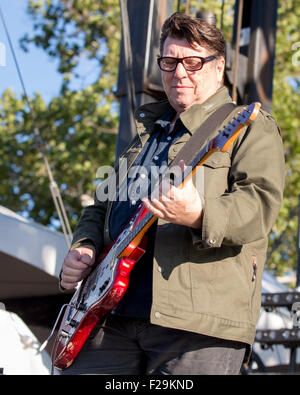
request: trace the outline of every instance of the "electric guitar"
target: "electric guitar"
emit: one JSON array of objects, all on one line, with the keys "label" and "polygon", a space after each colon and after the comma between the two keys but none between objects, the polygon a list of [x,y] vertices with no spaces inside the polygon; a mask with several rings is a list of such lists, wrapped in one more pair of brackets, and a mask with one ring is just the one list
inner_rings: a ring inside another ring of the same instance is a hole
[{"label": "electric guitar", "polygon": [[[135,264],[144,253],[146,248],[146,239],[145,234],[149,228],[157,219],[142,203],[127,226],[112,245],[107,248],[98,258],[91,273],[81,284],[72,298],[69,304],[65,305],[66,309],[53,347],[51,357],[53,365],[59,369],[64,369],[70,366],[80,351],[95,325],[120,302],[127,289],[129,282],[130,273]],[[239,134],[244,125],[248,125],[255,120],[260,108],[260,103],[254,102],[243,110],[212,139],[208,143],[191,162],[175,185],[180,187],[185,179],[192,176],[208,157],[216,151],[227,151]]]}]

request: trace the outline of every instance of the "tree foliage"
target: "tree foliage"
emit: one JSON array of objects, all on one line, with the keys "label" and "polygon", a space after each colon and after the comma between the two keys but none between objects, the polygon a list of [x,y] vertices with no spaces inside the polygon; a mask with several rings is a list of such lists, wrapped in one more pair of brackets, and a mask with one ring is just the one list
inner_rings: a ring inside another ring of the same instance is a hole
[{"label": "tree foliage", "polygon": [[[47,105],[38,92],[30,101],[36,125],[45,144],[45,153],[53,169],[54,178],[60,187],[71,225],[75,225],[82,208],[81,199],[84,195],[93,196],[95,188],[95,175],[99,166],[113,163],[114,157],[118,117],[117,103],[113,92],[117,79],[120,38],[120,21],[118,1],[48,1],[28,1],[28,11],[33,19],[34,32],[32,36],[26,35],[21,41],[22,46],[26,51],[33,44],[47,52],[50,57],[55,57],[59,62],[58,70],[63,77],[60,95],[52,99]],[[24,98],[17,98],[15,94],[9,90],[4,92],[0,101],[0,111],[2,122],[0,128],[0,170],[7,183],[1,185],[0,203],[14,210],[28,215],[35,220],[44,224],[57,224],[57,218],[49,189],[49,182],[43,160],[36,147],[33,131],[34,126]],[[85,58],[93,60],[97,73],[95,81],[79,89],[72,89],[72,84],[80,82],[86,77],[77,72],[81,62]]]},{"label": "tree foliage", "polygon": [[280,126],[284,143],[286,156],[286,183],[284,197],[284,203],[277,221],[271,236],[270,253],[274,250],[268,263],[269,267],[279,272],[283,272],[290,268],[296,268],[297,260],[297,243],[298,211],[300,188],[300,98],[299,92],[300,74],[300,3],[295,0],[279,0],[277,28],[276,53],[273,98],[273,114]]},{"label": "tree foliage", "polygon": [[[81,198],[86,194],[92,197],[94,193],[96,170],[100,165],[113,164],[118,120],[118,105],[114,93],[117,81],[118,64],[121,36],[121,26],[119,0],[27,0],[29,13],[32,18],[33,32],[23,37],[20,44],[28,52],[33,44],[58,61],[58,70],[63,79],[59,95],[46,104],[39,92],[30,98],[35,120],[45,144],[45,153],[53,167],[54,177],[60,187],[72,227],[76,222],[82,209]],[[286,183],[284,203],[270,237],[268,267],[279,272],[296,265],[298,213],[300,186],[300,97],[299,93],[300,75],[300,3],[296,0],[279,0],[273,102],[273,114],[281,127],[286,155]],[[7,89],[0,99],[0,171],[4,181],[0,185],[0,203],[18,212],[26,213],[35,220],[44,224],[55,223],[56,215],[49,191],[49,183],[44,164],[36,147],[33,132],[33,125],[24,97],[20,98]],[[222,20],[222,28],[226,40],[231,41],[235,1],[205,0],[180,1],[181,11],[193,14],[201,8],[213,10],[217,16],[219,28]],[[94,69],[94,80],[87,83],[82,64],[86,61],[92,62]],[[179,5],[174,0],[174,10]]]}]

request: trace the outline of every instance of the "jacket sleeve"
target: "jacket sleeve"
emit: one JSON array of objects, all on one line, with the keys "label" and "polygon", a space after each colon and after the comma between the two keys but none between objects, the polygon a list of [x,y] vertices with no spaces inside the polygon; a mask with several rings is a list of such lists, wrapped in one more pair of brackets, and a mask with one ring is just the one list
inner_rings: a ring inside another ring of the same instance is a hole
[{"label": "jacket sleeve", "polygon": [[104,246],[104,238],[103,234],[106,214],[108,204],[108,200],[112,198],[112,194],[115,190],[115,173],[114,173],[98,186],[96,191],[93,205],[88,206],[84,209],[79,221],[74,231],[71,249],[72,250],[80,246],[92,243],[96,249],[96,254],[97,256]]},{"label": "jacket sleeve", "polygon": [[283,195],[285,170],[283,144],[279,129],[274,119],[267,113],[260,111],[256,121],[248,127],[242,136],[238,139],[232,152],[232,163],[228,178],[228,190],[219,197],[205,198],[205,206],[203,214],[201,237],[197,238],[196,234],[192,234],[194,244],[198,249],[216,247],[223,245],[243,245],[267,237],[277,217],[282,203]]},{"label": "jacket sleeve", "polygon": [[84,209],[82,214],[73,234],[73,238],[72,243],[70,250],[72,250],[80,246],[89,244],[93,244],[96,250],[96,254],[97,256],[103,247],[103,233],[106,209],[104,204],[97,201],[97,198],[95,198],[95,204],[89,206]]},{"label": "jacket sleeve", "polygon": [[105,220],[109,201],[113,202],[116,196],[117,187],[117,175],[121,170],[121,174],[127,173],[127,163],[126,156],[132,146],[140,141],[138,135],[136,135],[120,156],[118,161],[113,168],[108,166],[109,169],[106,169],[109,175],[97,188],[94,200],[94,204],[85,208],[75,229],[72,242],[71,250],[83,245],[92,243],[96,249],[96,256],[100,253],[104,246],[104,232]]}]

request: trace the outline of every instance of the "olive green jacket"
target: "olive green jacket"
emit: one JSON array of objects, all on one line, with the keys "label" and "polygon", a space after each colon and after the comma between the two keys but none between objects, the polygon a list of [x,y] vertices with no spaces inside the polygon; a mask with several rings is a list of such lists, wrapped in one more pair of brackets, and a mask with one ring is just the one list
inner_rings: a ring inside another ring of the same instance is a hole
[{"label": "olive green jacket", "polygon": [[[197,187],[205,200],[202,229],[198,230],[158,220],[154,255],[153,274],[153,300],[151,314],[151,322],[155,324],[252,344],[255,336],[255,328],[260,309],[261,283],[266,254],[269,233],[276,219],[281,205],[284,185],[284,157],[282,141],[278,127],[273,118],[264,111],[260,111],[255,121],[248,127],[244,127],[241,133],[228,152],[214,152],[199,169],[203,182],[197,183]],[[96,193],[95,204],[85,209],[74,234],[73,248],[89,240],[93,242],[98,253],[109,240],[109,218],[112,202],[102,202],[97,199],[98,191],[108,190],[109,182],[115,177],[110,177]],[[227,90],[224,86],[204,103],[194,105],[181,114],[180,118],[190,133],[186,134],[169,148],[169,162],[175,157],[185,143],[206,118],[224,103],[232,101]],[[154,123],[169,107],[169,102],[147,103],[136,111],[138,134],[131,145],[121,157],[120,167],[127,160],[129,168],[144,145],[153,129]]]}]

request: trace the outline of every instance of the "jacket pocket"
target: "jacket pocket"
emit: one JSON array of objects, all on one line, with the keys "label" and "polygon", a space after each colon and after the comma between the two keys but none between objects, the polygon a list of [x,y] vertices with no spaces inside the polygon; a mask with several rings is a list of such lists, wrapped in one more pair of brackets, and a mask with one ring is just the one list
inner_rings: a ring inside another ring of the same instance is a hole
[{"label": "jacket pocket", "polygon": [[207,197],[218,197],[224,193],[228,191],[228,176],[231,165],[231,159],[229,153],[225,152],[221,152],[217,151],[210,155],[207,159],[203,165],[204,169],[204,195]]},{"label": "jacket pocket", "polygon": [[197,313],[211,313],[213,309],[214,289],[214,280],[217,267],[216,256],[216,249],[212,249],[209,251],[205,250],[198,251],[190,244],[189,258],[190,264],[189,262],[191,285],[191,293],[193,305],[193,311]]},{"label": "jacket pocket", "polygon": [[[252,294],[251,289],[251,281],[249,259],[250,255],[248,250],[241,246],[223,246],[219,248],[213,248],[206,252],[201,253],[196,261],[196,251],[191,256],[195,263],[191,265],[193,299],[196,312],[206,311],[215,316],[234,322],[249,322],[250,306],[250,302]],[[199,263],[202,261],[206,263]]]},{"label": "jacket pocket", "polygon": [[250,305],[251,317],[252,322],[256,324],[260,312],[261,304],[261,286],[263,267],[259,267],[259,261],[261,257],[256,255],[257,254],[252,254],[251,259],[252,268],[251,287],[252,292],[251,297]]},{"label": "jacket pocket", "polygon": [[249,295],[249,315],[250,321],[254,324],[256,324],[258,316],[260,312],[261,285],[262,276],[264,265],[264,259],[261,253],[255,249],[248,246],[244,246],[245,252],[242,263],[245,271],[247,283],[249,289],[248,293]]},{"label": "jacket pocket", "polygon": [[190,237],[188,229],[180,225],[169,223],[159,218],[156,233],[156,240],[154,254],[154,259],[158,267],[159,272],[154,267],[153,292],[157,300],[159,300],[159,304],[167,304],[186,311],[191,311],[190,288],[190,279],[188,261],[188,248]]},{"label": "jacket pocket", "polygon": [[216,151],[207,158],[203,165],[214,169],[223,168],[229,168],[231,165],[231,159],[229,153],[227,152]]}]

